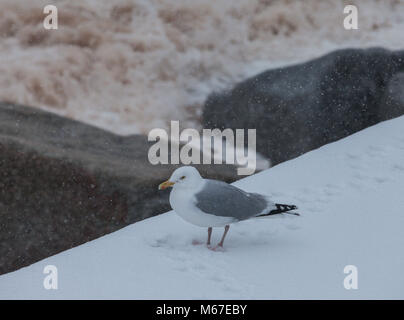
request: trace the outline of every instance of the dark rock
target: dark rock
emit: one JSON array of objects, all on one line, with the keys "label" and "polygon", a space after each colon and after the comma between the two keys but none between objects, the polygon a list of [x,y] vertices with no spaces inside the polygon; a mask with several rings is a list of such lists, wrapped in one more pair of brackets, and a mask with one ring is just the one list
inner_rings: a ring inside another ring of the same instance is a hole
[{"label": "dark rock", "polygon": [[205,103],[203,114],[203,127],[208,128],[243,128],[257,129],[257,151],[269,157],[273,165],[298,156],[308,151],[344,137],[384,120],[404,114],[403,80],[404,64],[404,51],[390,51],[378,48],[370,49],[347,49],[336,51],[308,62],[296,65],[267,71],[244,81],[228,92],[212,94]]},{"label": "dark rock", "polygon": [[[168,192],[157,191],[158,184],[168,178],[176,166],[168,165],[151,165],[147,158],[148,151],[150,144],[145,136],[137,135],[127,137],[119,136],[85,124],[32,108],[0,102],[0,274],[12,271],[44,258],[116,230],[134,222],[169,210]],[[223,165],[209,166],[196,166],[204,176],[229,181],[236,180],[236,168]]]},{"label": "dark rock", "polygon": [[379,118],[385,120],[400,116],[404,113],[404,72],[401,72],[394,75],[389,81],[387,85],[387,90],[386,90],[381,102],[381,106],[379,109]]}]

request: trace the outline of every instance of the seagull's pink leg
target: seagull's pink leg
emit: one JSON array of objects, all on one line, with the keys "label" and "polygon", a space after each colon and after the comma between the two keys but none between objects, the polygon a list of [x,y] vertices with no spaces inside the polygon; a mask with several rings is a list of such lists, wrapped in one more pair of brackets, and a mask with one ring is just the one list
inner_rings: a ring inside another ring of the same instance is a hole
[{"label": "seagull's pink leg", "polygon": [[229,225],[226,225],[225,228],[223,235],[220,242],[219,241],[218,247],[223,247],[223,243],[227,233],[230,227]]},{"label": "seagull's pink leg", "polygon": [[[211,243],[212,228],[213,227],[209,227],[208,230],[208,238],[206,244],[209,248]],[[204,243],[198,240],[194,239],[193,241],[192,239],[192,244],[195,245],[200,245]]]},{"label": "seagull's pink leg", "polygon": [[209,227],[208,229],[208,233],[207,246],[210,246],[211,241],[212,227]]}]

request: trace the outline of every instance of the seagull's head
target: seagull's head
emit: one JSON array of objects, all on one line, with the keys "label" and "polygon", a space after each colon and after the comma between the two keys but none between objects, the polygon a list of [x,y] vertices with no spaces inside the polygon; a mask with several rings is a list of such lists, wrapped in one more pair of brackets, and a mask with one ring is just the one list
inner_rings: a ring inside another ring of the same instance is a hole
[{"label": "seagull's head", "polygon": [[191,166],[184,166],[179,168],[174,171],[169,179],[159,185],[159,191],[175,185],[177,187],[182,187],[189,188],[195,186],[202,178],[199,173],[197,169]]}]

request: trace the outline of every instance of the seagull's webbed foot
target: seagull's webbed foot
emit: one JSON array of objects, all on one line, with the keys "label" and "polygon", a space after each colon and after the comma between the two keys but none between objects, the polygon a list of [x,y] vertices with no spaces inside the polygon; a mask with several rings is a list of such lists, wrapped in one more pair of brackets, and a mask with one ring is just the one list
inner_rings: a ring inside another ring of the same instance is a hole
[{"label": "seagull's webbed foot", "polygon": [[225,248],[221,245],[218,244],[217,246],[208,246],[208,250],[209,249],[216,252],[224,252],[225,250]]}]

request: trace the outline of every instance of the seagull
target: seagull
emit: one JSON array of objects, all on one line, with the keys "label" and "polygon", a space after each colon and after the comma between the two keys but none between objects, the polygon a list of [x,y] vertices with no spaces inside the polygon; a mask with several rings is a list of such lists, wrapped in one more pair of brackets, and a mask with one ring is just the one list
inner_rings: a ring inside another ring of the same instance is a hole
[{"label": "seagull", "polygon": [[[208,236],[206,245],[214,250],[223,248],[224,240],[230,228],[230,224],[256,217],[260,217],[286,213],[298,216],[300,214],[289,212],[298,208],[293,205],[278,204],[271,201],[268,196],[256,193],[250,193],[222,181],[202,178],[197,169],[191,166],[184,166],[175,170],[169,179],[159,185],[159,190],[163,190],[172,186],[169,201],[172,208],[181,218],[190,223],[202,227],[208,227]],[[224,227],[224,232],[221,240],[216,247],[211,248],[211,236],[213,227]]]}]

